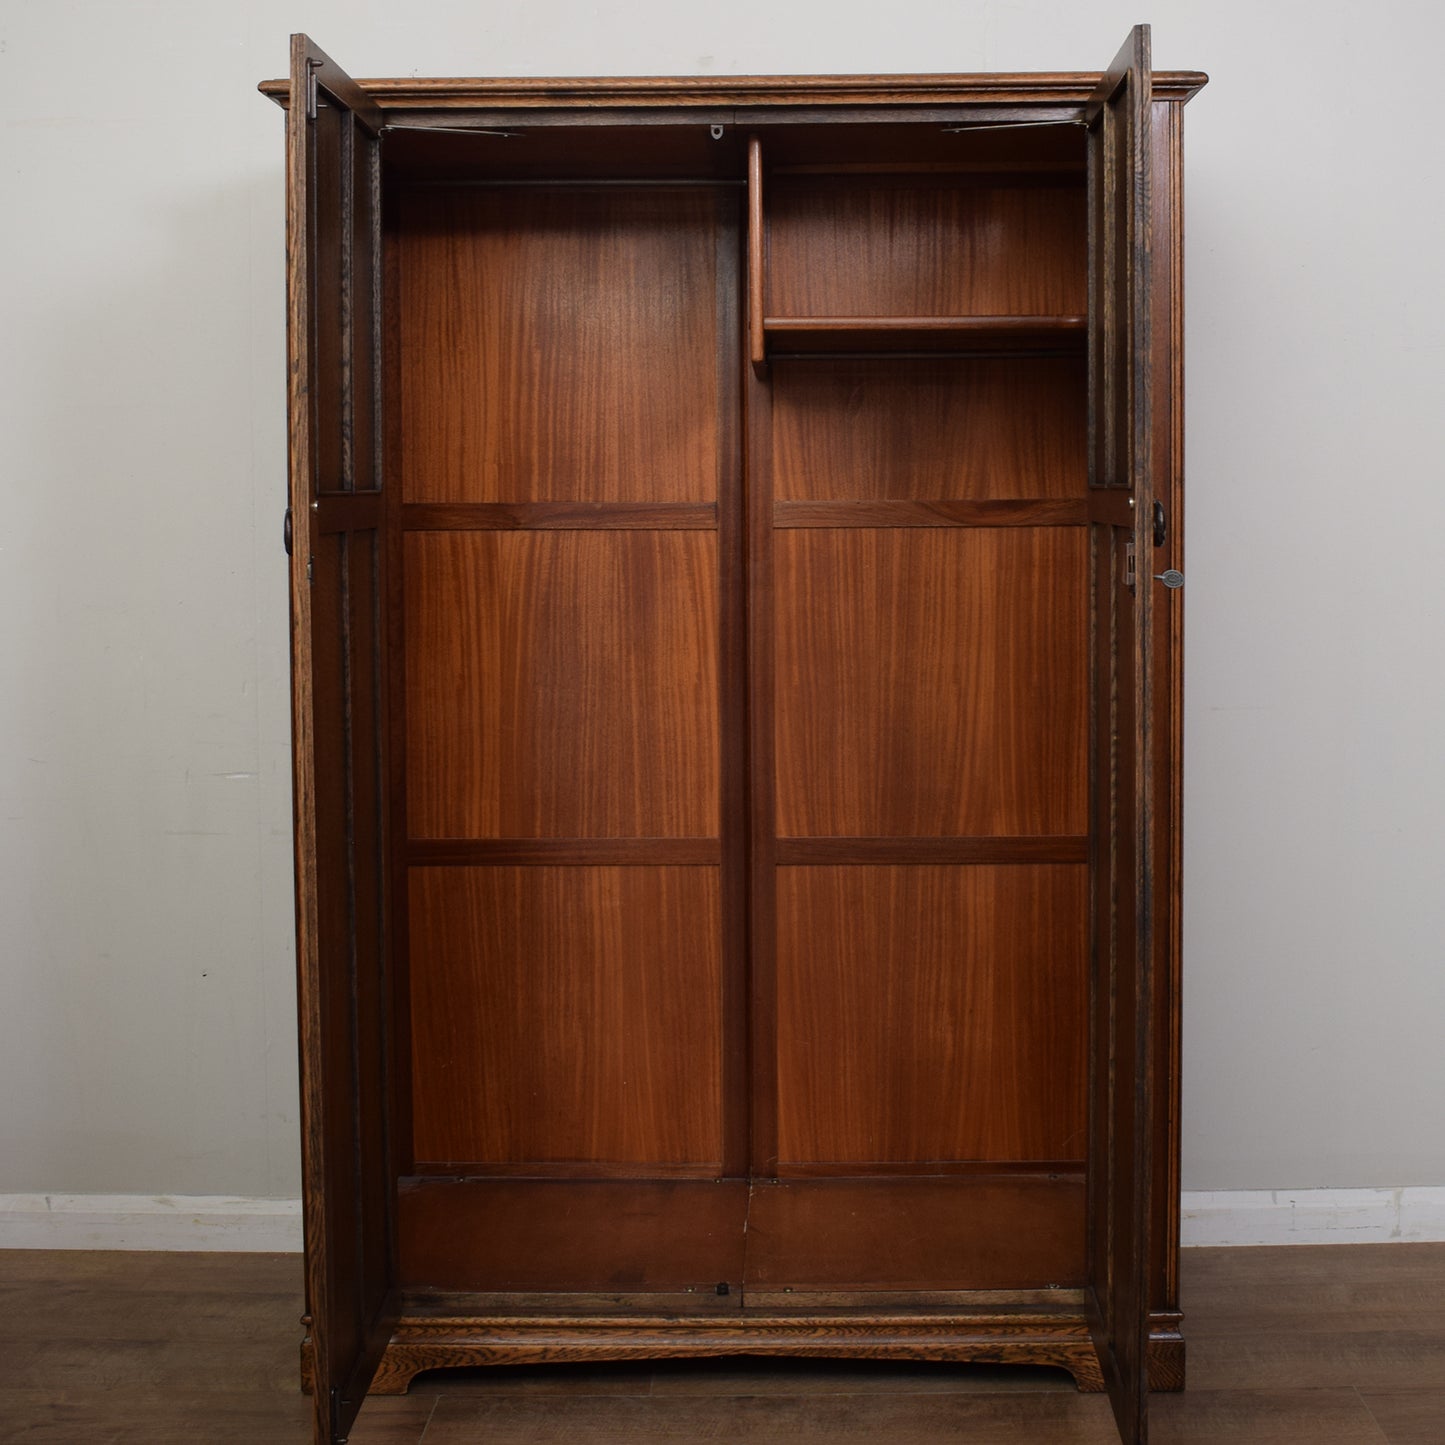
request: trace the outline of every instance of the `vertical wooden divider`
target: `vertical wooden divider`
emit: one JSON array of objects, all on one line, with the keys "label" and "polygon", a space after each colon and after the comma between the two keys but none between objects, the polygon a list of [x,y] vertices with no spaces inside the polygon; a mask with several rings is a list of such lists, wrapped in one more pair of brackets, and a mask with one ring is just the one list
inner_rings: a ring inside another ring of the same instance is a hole
[{"label": "vertical wooden divider", "polygon": [[407,756],[405,691],[406,675],[404,594],[405,588],[401,428],[400,297],[400,266],[397,237],[398,196],[394,187],[383,185],[381,200],[381,354],[383,359],[380,404],[383,527],[389,583],[384,604],[385,651],[388,659],[386,709],[388,744],[385,806],[388,814],[389,858],[387,908],[391,949],[391,1123],[395,1165],[402,1176],[414,1169],[410,1004],[409,873],[407,854],[406,787]]},{"label": "vertical wooden divider", "polygon": [[718,394],[717,535],[719,554],[719,687],[721,755],[720,820],[722,961],[723,1178],[743,1178],[748,1172],[750,1123],[748,1109],[750,1069],[748,975],[749,842],[747,700],[747,545],[743,450],[740,271],[742,260],[736,191],[720,189],[717,194],[717,335],[716,382]]},{"label": "vertical wooden divider", "polygon": [[751,840],[751,935],[749,1020],[752,1054],[751,1077],[751,1174],[772,1177],[776,1172],[778,1154],[776,1038],[776,812],[775,805],[773,504],[771,386],[757,368],[749,368],[746,379],[748,625]]}]

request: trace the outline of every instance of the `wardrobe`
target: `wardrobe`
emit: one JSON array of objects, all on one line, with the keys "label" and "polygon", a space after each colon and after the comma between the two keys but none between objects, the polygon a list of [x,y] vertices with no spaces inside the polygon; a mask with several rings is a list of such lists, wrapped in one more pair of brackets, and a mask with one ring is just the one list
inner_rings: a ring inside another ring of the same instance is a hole
[{"label": "wardrobe", "polygon": [[319,1442],[342,1442],[367,1391],[403,1392],[418,1371],[457,1365],[756,1354],[1056,1364],[1110,1397],[1125,1441],[1145,1439],[1148,1392],[1184,1384],[1177,1283],[1180,701],[1182,617],[1182,111],[1204,75],[1153,72],[1142,26],[1103,73],[755,78],[352,80],[305,36],[293,36],[290,78],[260,87],[286,108],[295,826],[308,1310],[303,1358]]}]

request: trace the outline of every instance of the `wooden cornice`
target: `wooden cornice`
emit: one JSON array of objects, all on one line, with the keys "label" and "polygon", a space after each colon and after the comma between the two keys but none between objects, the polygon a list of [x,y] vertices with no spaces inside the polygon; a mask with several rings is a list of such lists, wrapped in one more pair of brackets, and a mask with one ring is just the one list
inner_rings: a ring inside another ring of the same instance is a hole
[{"label": "wooden cornice", "polygon": [[[424,110],[595,107],[658,108],[853,105],[905,106],[916,105],[1082,105],[1088,101],[1101,78],[1095,73],[1009,73],[999,74],[760,77],[648,77],[433,79],[401,78],[368,79],[357,82],[383,110]],[[1154,72],[1154,98],[1182,103],[1203,87],[1209,77],[1199,71]],[[260,84],[260,91],[285,107],[288,102],[288,81],[271,79]]]}]

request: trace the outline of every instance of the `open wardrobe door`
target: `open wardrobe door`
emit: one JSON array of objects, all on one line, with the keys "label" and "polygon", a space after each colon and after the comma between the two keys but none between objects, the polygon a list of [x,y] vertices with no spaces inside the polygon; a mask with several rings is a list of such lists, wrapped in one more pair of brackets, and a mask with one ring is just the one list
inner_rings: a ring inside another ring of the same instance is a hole
[{"label": "open wardrobe door", "polygon": [[379,389],[379,109],[305,35],[292,37],[288,131],[290,502],[286,528],[291,580],[298,977],[301,1048],[306,1270],[316,1442],[344,1442],[396,1319],[387,1098],[389,966],[386,923],[381,706],[383,569]]},{"label": "open wardrobe door", "polygon": [[1152,517],[1149,308],[1151,253],[1149,186],[1151,77],[1148,28],[1136,27],[1100,83],[1088,110],[1089,282],[1091,705],[1091,962],[1087,1292],[1090,1325],[1122,1438],[1129,1445],[1147,1440],[1151,1147],[1151,934],[1148,671],[1151,587],[1147,528]]}]

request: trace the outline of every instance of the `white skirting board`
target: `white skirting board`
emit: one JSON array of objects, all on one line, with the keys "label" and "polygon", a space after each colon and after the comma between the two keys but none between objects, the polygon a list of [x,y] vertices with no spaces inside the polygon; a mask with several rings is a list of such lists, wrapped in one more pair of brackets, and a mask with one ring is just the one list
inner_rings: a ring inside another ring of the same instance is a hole
[{"label": "white skirting board", "polygon": [[[302,1232],[300,1200],[213,1196],[14,1194],[0,1196],[0,1248],[287,1252],[301,1249]],[[1242,1190],[1187,1192],[1182,1197],[1182,1242],[1185,1247],[1258,1245],[1445,1241],[1445,1187],[1407,1187],[1391,1189]]]},{"label": "white skirting board", "polygon": [[1183,1246],[1221,1246],[1445,1241],[1445,1187],[1422,1187],[1282,1190],[1245,1190],[1186,1192],[1182,1195],[1181,1240]]},{"label": "white skirting board", "polygon": [[0,1195],[0,1248],[294,1252],[302,1248],[301,1204],[299,1200],[212,1196],[43,1194]]}]

